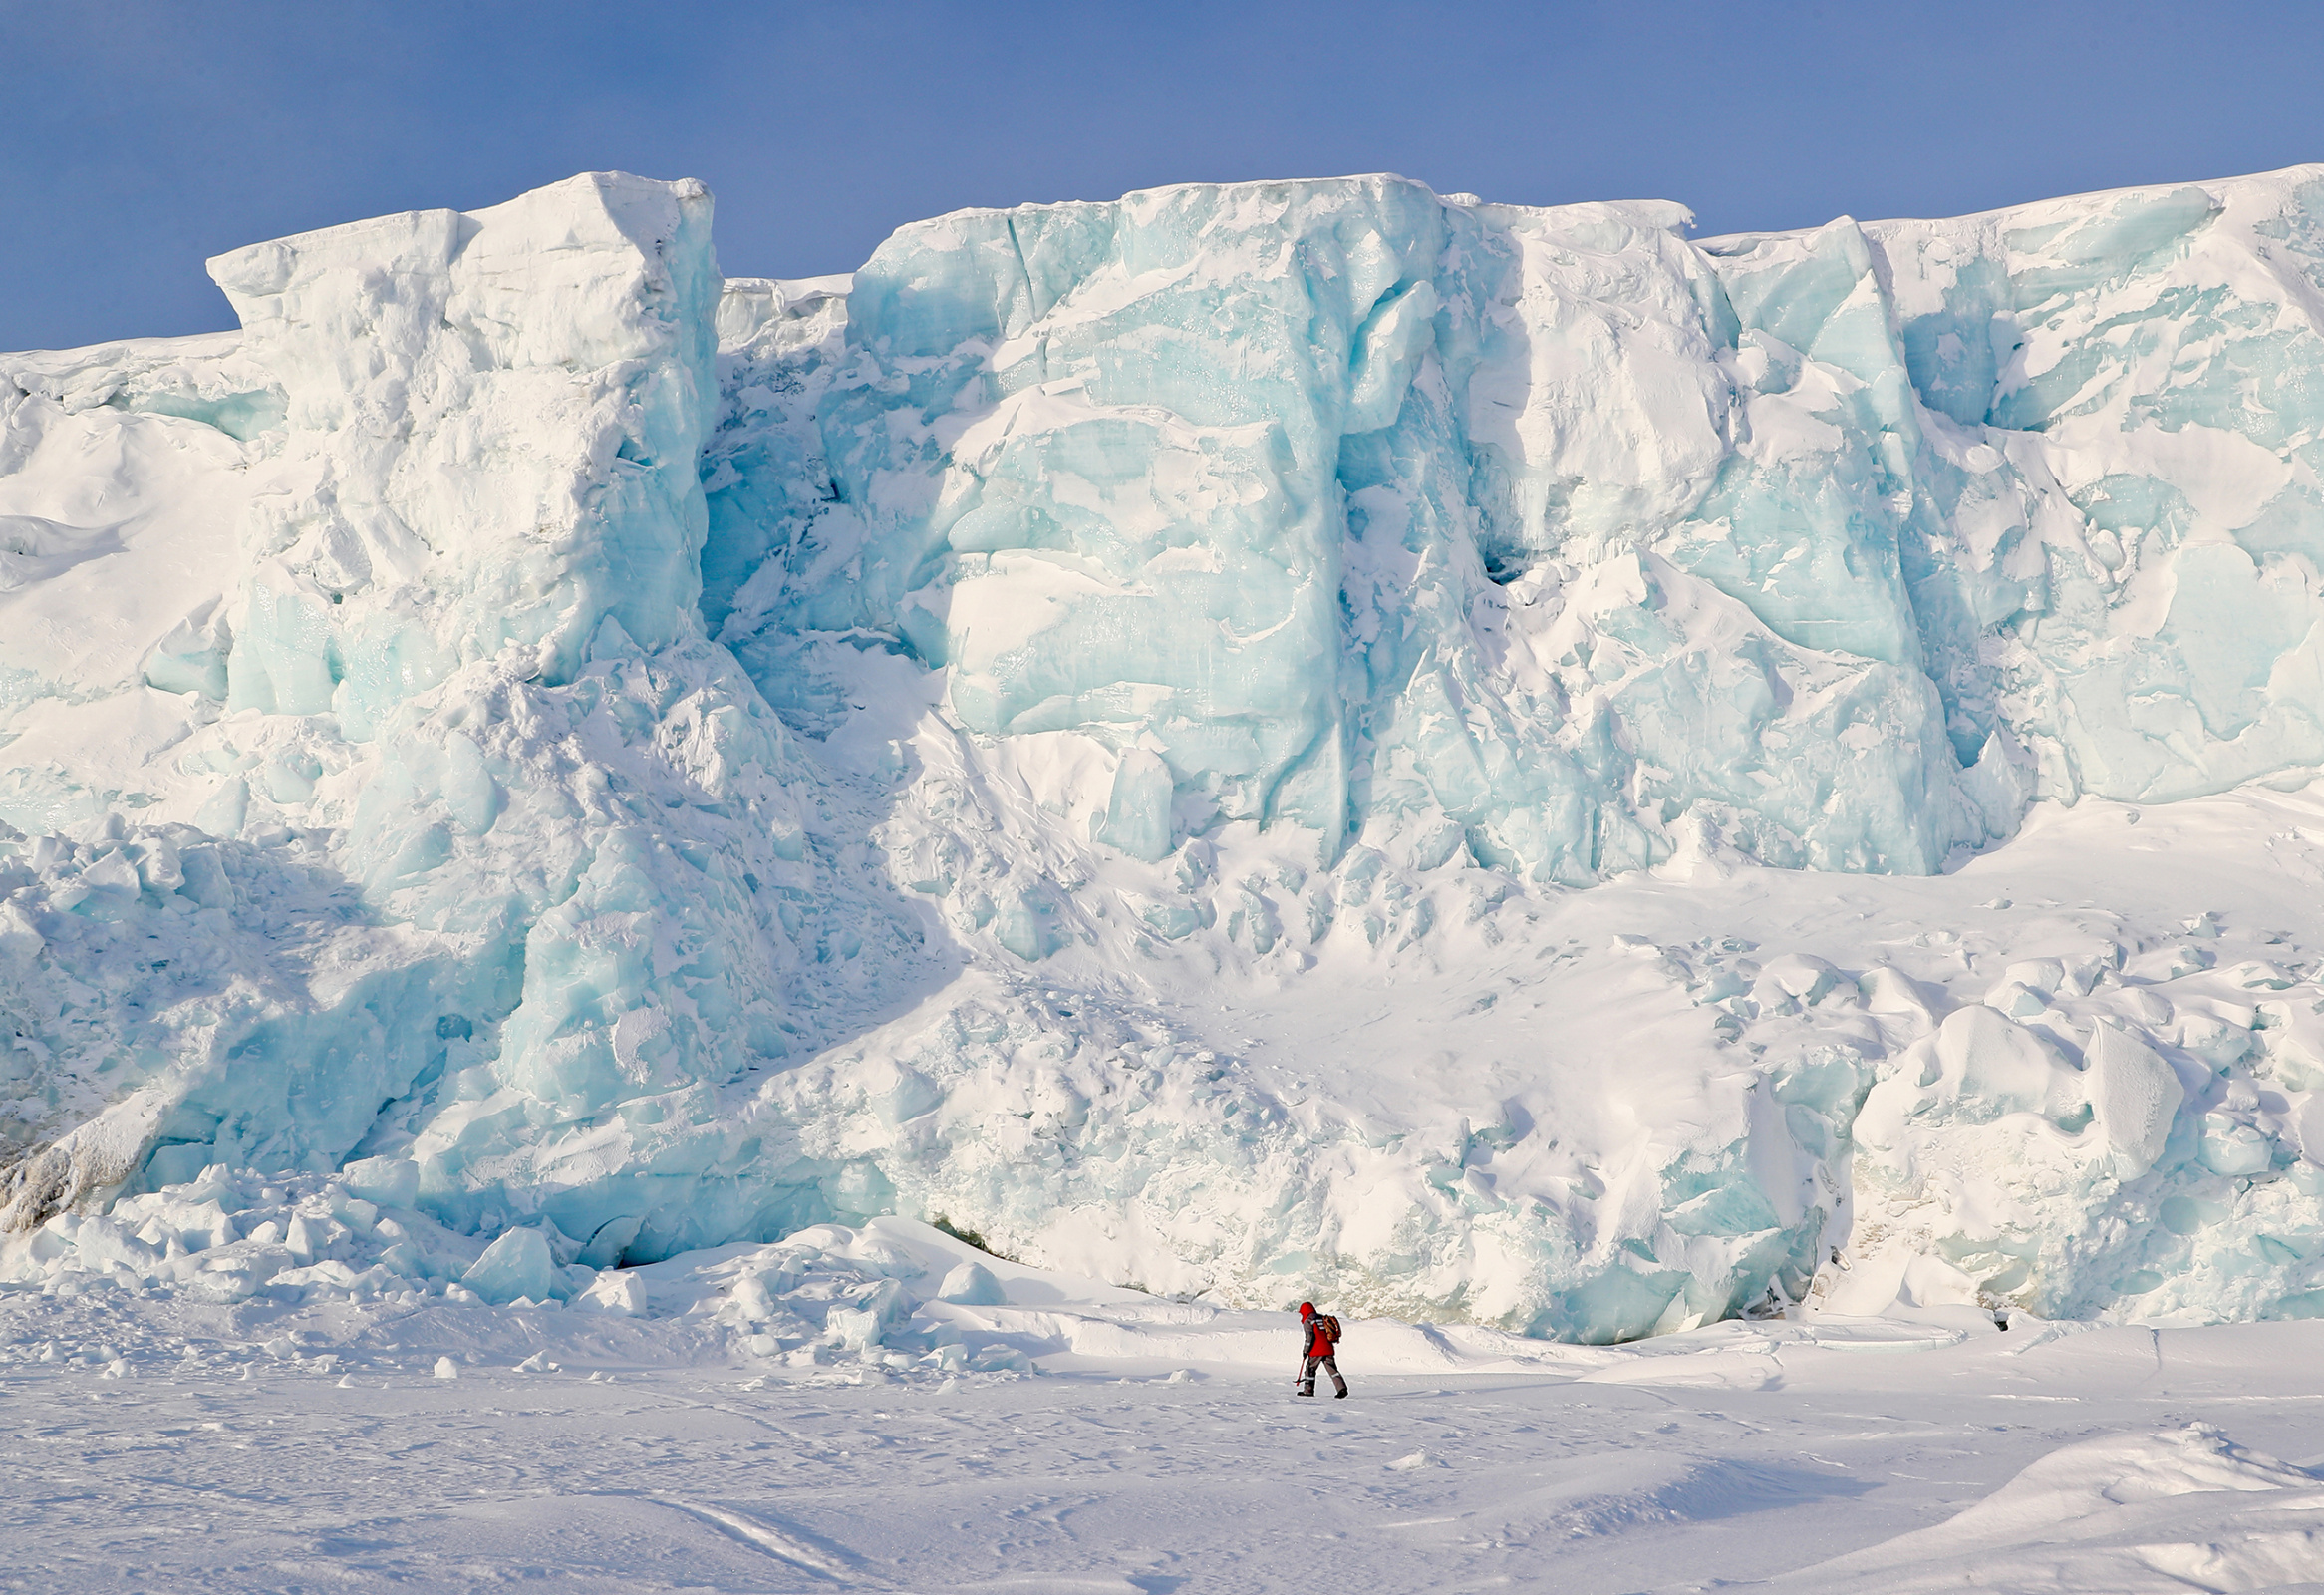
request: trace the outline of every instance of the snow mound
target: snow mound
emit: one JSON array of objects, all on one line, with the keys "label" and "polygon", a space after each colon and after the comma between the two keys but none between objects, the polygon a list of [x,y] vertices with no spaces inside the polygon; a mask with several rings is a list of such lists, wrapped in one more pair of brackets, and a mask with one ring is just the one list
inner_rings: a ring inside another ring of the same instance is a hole
[{"label": "snow mound", "polygon": [[2004,1588],[2119,1595],[2191,1590],[2246,1591],[2305,1585],[2324,1569],[2324,1480],[2234,1443],[2208,1424],[2149,1434],[2105,1436],[2064,1447],[2027,1467],[2001,1489],[1948,1521],[1791,1575],[1786,1588],[1911,1592]]},{"label": "snow mound", "polygon": [[[1312,1296],[1382,1316],[1608,1342],[1811,1301],[1871,1313],[1895,1302],[2120,1317],[2304,1315],[2324,1311],[2319,952],[2299,928],[2318,880],[2324,169],[2125,192],[1946,220],[1693,242],[1659,203],[1535,210],[1443,198],[1394,177],[1182,187],[1112,202],[965,212],[904,228],[859,273],[802,283],[721,279],[702,185],[594,173],[473,213],[412,212],[241,249],[211,262],[241,335],[0,357],[0,1200],[37,1247],[265,1170],[261,1186],[326,1203],[277,1215],[283,1267],[194,1267],[205,1291],[330,1263],[508,1302],[569,1299],[573,1268],[651,1263],[890,1215],[945,1219],[995,1248],[1223,1310]],[[287,1250],[292,1224],[341,1224],[322,1191],[387,1211],[424,1257]],[[883,1277],[949,1324],[1034,1310],[976,1276]],[[810,1314],[820,1344],[877,1353],[901,1333],[887,1304]]]}]

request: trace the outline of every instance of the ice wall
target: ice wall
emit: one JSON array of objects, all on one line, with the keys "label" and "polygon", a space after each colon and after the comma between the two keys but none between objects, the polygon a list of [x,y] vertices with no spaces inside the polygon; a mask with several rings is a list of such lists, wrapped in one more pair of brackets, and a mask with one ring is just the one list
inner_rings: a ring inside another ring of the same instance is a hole
[{"label": "ice wall", "polygon": [[[1719,885],[1763,878],[1942,926],[1971,908],[1909,893],[2014,836],[2033,802],[2170,801],[2313,773],[2324,682],[2315,669],[2324,172],[2064,200],[1990,216],[1694,242],[1673,205],[1495,206],[1388,177],[1162,189],[1110,203],[961,213],[901,230],[852,279],[720,281],[700,185],[585,176],[486,211],[387,217],[221,256],[241,336],[0,358],[0,1012],[15,1032],[0,1093],[12,1224],[231,1167],[370,1171],[463,1232],[538,1227],[555,1257],[603,1264],[889,1211],[949,1219],[1023,1257],[1240,1305],[1322,1291],[1363,1308],[1602,1340],[1814,1295],[1944,1291],[2082,1313],[2288,1311],[2314,1291],[2299,1024],[2142,964],[2193,910],[2178,899],[2088,935],[1882,954]],[[2264,990],[2303,992],[2312,972],[2285,953]]]},{"label": "ice wall", "polygon": [[[948,715],[915,739],[902,876],[941,905],[952,933],[1064,978],[1082,946],[1135,967],[1141,935],[1264,973],[1365,956],[1382,969],[1518,961],[1449,925],[1516,928],[1497,880],[1576,883],[1703,858],[1925,874],[2014,832],[2030,799],[2177,799],[2312,766],[2313,480],[2320,173],[2305,169],[2200,188],[2089,196],[1992,216],[1688,243],[1670,206],[1495,207],[1385,179],[1168,190],[1107,205],[965,213],[902,231],[849,283],[734,295],[726,416],[705,460],[727,569],[705,609],[792,724],[824,736],[860,727],[867,645],[932,665]],[[1312,1157],[1252,1181],[1253,1200],[1304,1216],[1224,1226],[1208,1202],[1183,1221],[1132,1165],[1067,1201],[1169,1232],[1168,1254],[1248,1276],[1293,1253],[1345,1288],[1448,1300],[1585,1336],[1841,1280],[1858,1300],[1912,1255],[1934,1260],[1917,1287],[2065,1312],[2262,1312],[2313,1284],[2283,1233],[2307,1207],[2300,1066],[2259,1045],[2230,1067],[2148,975],[2118,972],[2173,924],[2116,930],[2083,993],[1998,976],[2048,943],[1890,981],[1857,948],[1793,992],[1714,936],[1656,937],[1672,985],[1750,1067],[1638,1084],[1660,1107],[1627,1131],[1598,1123],[1574,1076],[1637,1067],[1626,1045],[1515,1046],[1560,1091],[1494,1101],[1480,1082],[1431,1111],[1410,1090],[1415,1056],[1351,1035],[1404,1093],[1368,1124],[1439,1122],[1493,1195],[1465,1211],[1421,1156],[1337,1163],[1323,1122],[1302,1123]],[[2131,1168],[2109,1139],[2147,1133],[2117,1054],[2173,1060],[2183,1094],[2169,1123],[2214,1115],[2267,1151],[2257,1186],[2188,1149]],[[1067,1223],[1014,1202],[1001,1155],[980,1187],[966,1127],[898,1182],[1030,1245],[1068,1246]],[[2065,1073],[2040,1104],[1967,1070],[1963,1028]],[[1318,832],[1313,859],[1228,860],[1204,841],[1287,819]],[[1636,1215],[1605,1223],[1617,1145],[1656,1170]],[[1019,837],[975,799],[996,763],[1036,810]],[[960,1104],[961,1042],[895,1041]],[[1950,1093],[1897,1105],[1934,1050],[1954,1059]],[[2230,1033],[2282,1036],[2226,996],[2195,1002]],[[1121,1084],[1101,1068],[1050,1091],[1068,1104]],[[1260,1156],[1235,1140],[1194,1157],[1214,1175]],[[1852,1175],[1878,1198],[1878,1222],[1855,1237]],[[1562,1133],[1599,1151],[1564,1168],[1542,1151]],[[1540,1127],[1482,1154],[1474,1125]],[[1051,1195],[1094,1172],[1070,1158],[1037,1188]],[[1867,1089],[1880,1144],[1851,1140]]]},{"label": "ice wall", "polygon": [[[694,1180],[730,1142],[717,1089],[788,1056],[858,995],[849,977],[799,972],[822,954],[801,904],[834,905],[807,854],[792,741],[726,652],[704,639],[696,603],[705,512],[695,462],[715,409],[710,199],[699,185],[588,175],[475,214],[425,211],[252,247],[212,263],[246,325],[224,376],[256,388],[267,423],[230,456],[234,516],[188,594],[165,561],[110,528],[82,533],[148,609],[195,600],[181,621],[148,620],[144,669],[72,678],[67,654],[28,719],[67,706],[157,728],[131,792],[99,788],[108,751],[94,735],[47,767],[19,764],[9,817],[29,827],[86,806],[110,810],[80,842],[24,843],[12,885],[18,1051],[40,1062],[11,1114],[17,1222],[130,1181],[185,1178],[207,1163],[315,1169],[382,1152],[414,1161],[427,1199],[465,1223],[494,1227],[549,1204],[581,1240],[622,1219],[616,1253],[652,1218],[695,1240],[753,1226],[759,1193],[703,1198]],[[177,497],[107,459],[221,450],[217,416],[124,412],[113,386],[16,391],[11,437],[81,458],[47,472],[37,451],[9,485],[42,503]],[[858,914],[850,943],[908,953],[907,932]],[[65,623],[80,598],[51,584],[26,593]],[[643,1198],[616,1182],[653,1163],[667,1182]],[[713,1150],[676,1150],[708,1129]]]},{"label": "ice wall", "polygon": [[[745,406],[728,420],[716,486],[788,574],[734,580],[745,599],[723,620],[745,655],[803,631],[872,627],[947,669],[955,715],[986,735],[1068,729],[1162,758],[1186,817],[1307,818],[1331,840],[1376,818],[1445,813],[1482,861],[1569,883],[1666,856],[1691,823],[1775,863],[1919,873],[2009,830],[2028,794],[2171,799],[2313,762],[2314,449],[2317,179],[2306,169],[2227,185],[2081,198],[1985,217],[1686,243],[1673,207],[1588,206],[1541,212],[1445,200],[1395,179],[1164,190],[1106,205],[964,213],[899,232],[856,277],[844,342],[782,371],[817,391],[773,457],[830,484],[766,530]],[[1124,787],[1125,826],[1158,834],[1158,784]]]},{"label": "ice wall", "polygon": [[[831,498],[790,507],[796,530],[772,536],[789,577],[745,580],[725,634],[748,655],[806,631],[882,629],[946,672],[952,713],[981,735],[1070,730],[1130,751],[1108,818],[1147,857],[1218,818],[1311,823],[1332,853],[1367,822],[1449,816],[1477,859],[1537,881],[1579,883],[1667,856],[1682,819],[1719,823],[1772,861],[1919,872],[2007,827],[2018,792],[2011,773],[1960,776],[1903,586],[1889,498],[1911,488],[1864,462],[1880,420],[1827,393],[1788,409],[1838,408],[1851,479],[1831,492],[1832,461],[1804,462],[1801,490],[1831,505],[1829,545],[1785,559],[1792,501],[1753,474],[1733,311],[1711,260],[1682,240],[1674,206],[1590,206],[1554,213],[1446,203],[1414,183],[1366,180],[1166,190],[1112,204],[960,215],[900,232],[855,276],[843,351],[793,375],[820,388],[810,434],[763,458],[814,463]],[[744,520],[774,497],[750,470],[747,410],[722,436],[717,489]]]}]

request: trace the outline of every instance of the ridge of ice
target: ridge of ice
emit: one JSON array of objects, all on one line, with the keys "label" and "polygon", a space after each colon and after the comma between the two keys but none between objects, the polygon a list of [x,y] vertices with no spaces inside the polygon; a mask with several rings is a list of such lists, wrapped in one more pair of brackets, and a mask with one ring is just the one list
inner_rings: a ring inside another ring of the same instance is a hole
[{"label": "ridge of ice", "polygon": [[[1112,203],[962,212],[903,229],[846,279],[719,279],[702,186],[590,174],[479,212],[420,211],[253,246],[212,262],[242,334],[0,357],[0,1115],[9,1225],[32,1235],[237,1167],[332,1174],[509,1252],[481,1281],[531,1299],[551,1231],[606,1265],[890,1213],[950,1216],[1016,1253],[1147,1288],[1254,1306],[1325,1291],[1361,1308],[1603,1341],[1791,1302],[1982,1301],[2119,1317],[2324,1312],[2318,953],[2297,936],[2315,799],[2279,796],[2323,764],[2324,168],[2062,200],[1979,216],[1689,242],[1673,205],[1486,206],[1391,177],[1156,189]],[[2135,804],[2220,867],[2111,878]]]}]

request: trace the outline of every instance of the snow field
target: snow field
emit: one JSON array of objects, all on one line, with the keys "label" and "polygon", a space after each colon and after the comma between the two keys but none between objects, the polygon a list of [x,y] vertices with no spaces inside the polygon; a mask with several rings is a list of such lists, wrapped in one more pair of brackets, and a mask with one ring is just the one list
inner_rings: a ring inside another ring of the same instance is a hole
[{"label": "snow field", "polygon": [[[1150,1326],[1172,1305],[994,1261],[1009,1292],[1047,1292],[1028,1372],[950,1373],[861,1358],[768,1366],[711,1313],[658,1317],[466,1303],[258,1298],[231,1306],[115,1286],[60,1297],[0,1290],[8,1356],[0,1365],[5,1588],[435,1589],[526,1577],[576,1589],[1211,1590],[1542,1588],[1586,1592],[1738,1588],[2059,1591],[2104,1595],[2286,1588],[2324,1578],[2324,1482],[2266,1453],[2314,1461],[2319,1327],[2307,1323],[2155,1330],[2017,1319],[2006,1333],[1968,1308],[1713,1326],[1614,1349],[1532,1344],[1525,1364],[1450,1357],[1428,1372],[1396,1372],[1399,1325],[1354,1321],[1342,1351],[1352,1398],[1305,1403],[1290,1395],[1294,1320],[1068,1352],[1058,1324]],[[919,1248],[935,1263],[946,1238],[892,1227],[883,1236],[821,1237],[842,1251]],[[743,1278],[741,1253],[704,1265],[685,1289],[731,1303]],[[644,1294],[673,1304],[680,1277],[665,1263]]]}]

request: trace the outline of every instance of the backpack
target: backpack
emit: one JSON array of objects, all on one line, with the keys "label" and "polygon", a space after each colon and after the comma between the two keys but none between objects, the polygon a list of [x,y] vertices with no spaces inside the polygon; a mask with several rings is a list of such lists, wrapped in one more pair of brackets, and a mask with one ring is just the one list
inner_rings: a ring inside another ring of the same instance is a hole
[{"label": "backpack", "polygon": [[1313,1321],[1315,1328],[1320,1331],[1328,1345],[1334,1348],[1341,1338],[1342,1332],[1340,1322],[1334,1315],[1318,1314]]}]

